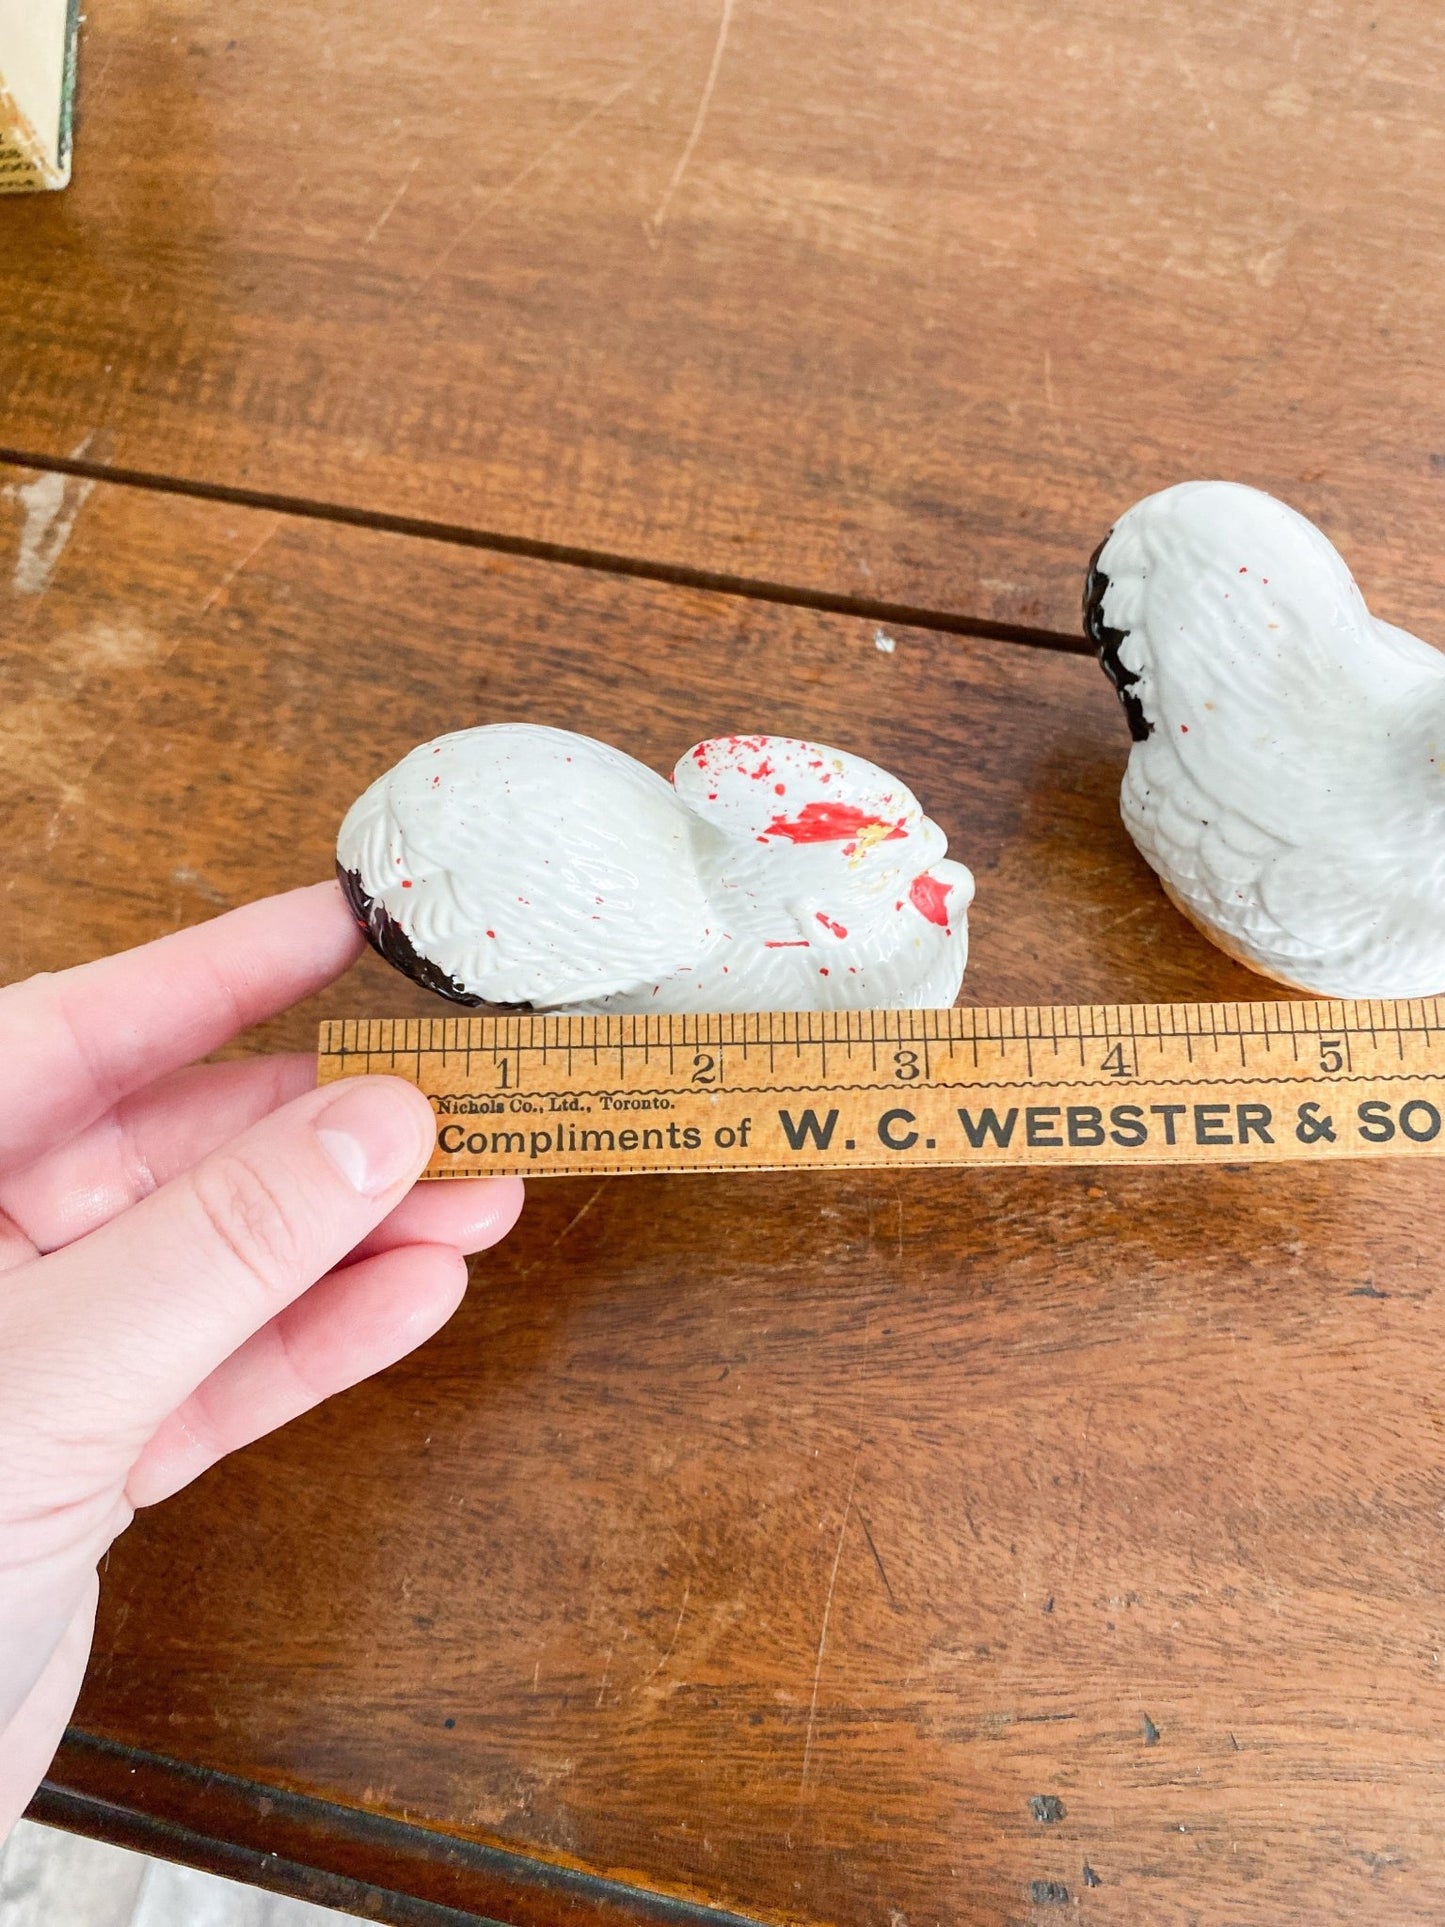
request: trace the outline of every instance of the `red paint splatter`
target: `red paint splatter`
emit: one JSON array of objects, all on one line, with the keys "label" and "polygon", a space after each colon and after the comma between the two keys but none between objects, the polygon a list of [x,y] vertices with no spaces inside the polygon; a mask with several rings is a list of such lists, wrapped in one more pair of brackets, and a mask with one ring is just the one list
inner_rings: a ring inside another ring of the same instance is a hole
[{"label": "red paint splatter", "polygon": [[1188,726],[1181,723],[1180,728],[1181,733],[1188,733]]},{"label": "red paint splatter", "polygon": [[816,920],[840,940],[847,939],[848,931],[842,924],[831,919],[820,911],[816,915]]},{"label": "red paint splatter", "polygon": [[765,942],[764,947],[772,949],[795,947],[811,947],[810,940],[769,940]]},{"label": "red paint splatter", "polygon": [[782,797],[786,792],[786,785],[780,782],[774,785],[774,793]]},{"label": "red paint splatter", "polygon": [[868,813],[854,805],[819,801],[808,803],[794,820],[775,818],[767,827],[766,836],[786,838],[796,845],[846,841],[870,829],[884,829],[888,834],[881,840],[897,840],[906,838],[907,833],[900,822],[890,825],[887,820]]},{"label": "red paint splatter", "polygon": [[945,930],[949,927],[946,899],[952,887],[926,872],[915,878],[910,888],[909,898],[915,909],[929,922]]},{"label": "red paint splatter", "polygon": [[411,880],[402,880],[402,887],[405,889],[410,889],[413,885]]},{"label": "red paint splatter", "polygon": [[827,967],[819,967],[819,974],[826,977],[830,975],[830,972]]},{"label": "red paint splatter", "polygon": [[495,940],[496,934],[493,929],[488,929],[486,932],[487,938]]}]

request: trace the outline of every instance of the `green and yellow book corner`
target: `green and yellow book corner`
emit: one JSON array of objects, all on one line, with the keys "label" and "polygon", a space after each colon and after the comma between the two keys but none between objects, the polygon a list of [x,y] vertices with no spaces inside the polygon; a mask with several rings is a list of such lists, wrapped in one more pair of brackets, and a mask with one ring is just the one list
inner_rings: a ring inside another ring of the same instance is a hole
[{"label": "green and yellow book corner", "polygon": [[63,188],[70,179],[75,68],[79,0],[0,0],[0,194]]}]

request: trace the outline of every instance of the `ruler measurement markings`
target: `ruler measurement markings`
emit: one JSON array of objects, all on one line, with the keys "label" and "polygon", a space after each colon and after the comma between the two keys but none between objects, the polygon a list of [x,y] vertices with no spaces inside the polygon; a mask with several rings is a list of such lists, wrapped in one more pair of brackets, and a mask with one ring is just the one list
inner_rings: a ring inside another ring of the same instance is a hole
[{"label": "ruler measurement markings", "polygon": [[[1137,1095],[1151,1115],[1164,1115],[1172,1096],[1181,1143],[1143,1150],[1137,1159],[1205,1157],[1197,1145],[1230,1145],[1234,1162],[1305,1155],[1303,1099],[1351,1142],[1312,1155],[1367,1155],[1378,1145],[1355,1142],[1384,1119],[1398,1151],[1445,1153],[1445,1036],[1439,999],[1409,1002],[1269,1001],[1201,1006],[1113,1005],[969,1008],[948,1011],[710,1014],[669,1017],[328,1019],[317,1026],[324,1081],[384,1067],[410,1078],[429,1093],[472,1098],[444,1115],[454,1151],[466,1136],[479,1162],[431,1173],[462,1176],[500,1167],[484,1114],[530,1112],[491,1136],[510,1147],[539,1143],[555,1160],[525,1168],[614,1172],[644,1168],[622,1152],[682,1147],[676,1127],[690,1120],[685,1156],[645,1160],[649,1169],[863,1167],[867,1165],[1131,1161],[1111,1151],[1086,1151],[1099,1104]],[[671,1139],[621,1117],[601,1132],[548,1121],[557,1112],[628,1109],[616,1097],[646,1093],[675,1114]],[[1274,1115],[1273,1149],[1261,1152],[1228,1102],[1237,1093]],[[490,1063],[508,1095],[499,1102],[472,1092],[478,1056]],[[734,1133],[741,1117],[747,1155],[720,1156],[710,1148],[710,1132]],[[788,1107],[784,1092],[825,1090],[829,1108]],[[800,1140],[781,1147],[778,1122],[786,1119]],[[656,1077],[665,1053],[670,1073],[665,1091]],[[1017,1130],[1017,1146],[987,1134]],[[688,1053],[687,1070],[672,1074],[680,1051]],[[757,1147],[770,1131],[773,1150]]]}]

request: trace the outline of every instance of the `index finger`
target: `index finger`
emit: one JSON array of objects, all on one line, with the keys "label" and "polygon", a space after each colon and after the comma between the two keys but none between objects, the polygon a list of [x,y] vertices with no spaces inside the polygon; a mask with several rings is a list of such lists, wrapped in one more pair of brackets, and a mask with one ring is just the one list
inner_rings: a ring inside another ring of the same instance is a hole
[{"label": "index finger", "polygon": [[336,883],[327,882],[268,898],[126,952],[0,989],[0,1168],[26,1163],[88,1126],[130,1093],[218,1048],[239,1032],[297,1002],[339,976],[358,956],[364,944]]}]

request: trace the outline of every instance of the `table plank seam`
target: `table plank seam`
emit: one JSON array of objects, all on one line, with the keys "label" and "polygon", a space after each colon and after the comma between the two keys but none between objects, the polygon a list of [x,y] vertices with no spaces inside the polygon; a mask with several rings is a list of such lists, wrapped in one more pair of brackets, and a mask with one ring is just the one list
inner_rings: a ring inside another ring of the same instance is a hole
[{"label": "table plank seam", "polygon": [[[175,1759],[71,1727],[27,1817],[343,1910],[366,1900],[370,1915],[401,1927],[448,1927],[492,1918],[334,1868],[340,1841],[379,1857],[392,1878],[410,1866],[486,1882],[494,1893],[500,1889],[602,1927],[647,1923],[649,1927],[760,1927],[752,1917],[418,1824]],[[211,1827],[199,1825],[209,1799]],[[277,1850],[262,1844],[263,1835],[276,1840]]]},{"label": "table plank seam", "polygon": [[169,475],[70,456],[61,456],[0,445],[0,463],[24,469],[74,476],[81,479],[394,534],[755,601],[1071,654],[1091,654],[1091,646],[1085,635],[1007,623],[926,606],[827,591],[605,551],[317,499]]},{"label": "table plank seam", "polygon": [[193,1828],[155,1818],[90,1795],[71,1792],[45,1781],[26,1815],[33,1821],[157,1859],[169,1860],[266,1891],[385,1923],[385,1927],[507,1927],[495,1919],[435,1902],[418,1900],[387,1888],[210,1837]]}]

